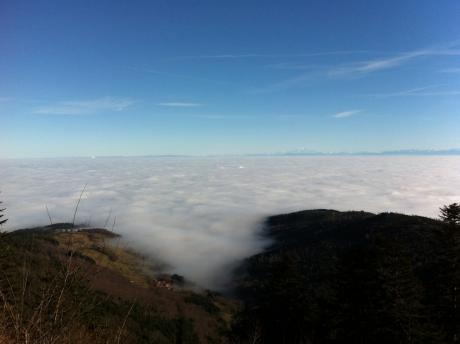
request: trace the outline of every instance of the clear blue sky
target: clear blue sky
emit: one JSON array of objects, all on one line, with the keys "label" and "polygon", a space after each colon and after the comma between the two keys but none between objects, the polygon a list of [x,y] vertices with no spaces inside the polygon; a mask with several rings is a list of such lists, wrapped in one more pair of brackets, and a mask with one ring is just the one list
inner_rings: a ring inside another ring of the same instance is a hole
[{"label": "clear blue sky", "polygon": [[106,155],[187,154],[231,154],[286,151],[302,148],[323,151],[345,151],[444,148],[460,147],[460,1],[389,1],[136,1],[40,1],[2,0],[0,7],[0,158]]}]

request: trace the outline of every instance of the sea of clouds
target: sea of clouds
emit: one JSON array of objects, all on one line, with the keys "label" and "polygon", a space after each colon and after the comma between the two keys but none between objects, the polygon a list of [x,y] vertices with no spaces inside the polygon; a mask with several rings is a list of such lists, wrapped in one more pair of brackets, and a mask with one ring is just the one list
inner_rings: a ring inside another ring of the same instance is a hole
[{"label": "sea of clouds", "polygon": [[460,157],[415,157],[349,156],[317,157],[136,158],[89,158],[6,160],[0,160],[0,198],[7,208],[7,230],[50,223],[45,208],[46,204],[54,222],[71,222],[76,202],[84,185],[88,184],[77,215],[77,222],[89,222],[94,226],[103,226],[111,212],[110,228],[116,215],[115,231],[120,232],[128,243],[153,256],[159,257],[170,266],[170,270],[185,276],[199,285],[214,288],[222,288],[228,280],[231,267],[243,258],[258,252],[267,244],[259,236],[264,218],[269,215],[315,208],[346,210],[364,210],[374,212],[394,211],[436,217],[440,205],[460,201]]}]

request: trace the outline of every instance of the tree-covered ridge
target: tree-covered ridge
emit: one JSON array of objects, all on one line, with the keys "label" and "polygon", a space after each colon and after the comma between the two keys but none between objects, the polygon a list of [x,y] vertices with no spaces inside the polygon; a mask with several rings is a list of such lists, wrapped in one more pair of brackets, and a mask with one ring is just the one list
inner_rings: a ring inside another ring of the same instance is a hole
[{"label": "tree-covered ridge", "polygon": [[247,259],[244,270],[239,271],[239,292],[246,301],[246,307],[240,314],[234,328],[235,337],[244,342],[270,343],[451,343],[458,337],[459,327],[457,308],[459,272],[457,261],[459,256],[458,238],[459,230],[457,225],[423,217],[386,213],[376,215],[363,212],[339,212],[331,210],[313,210],[271,217],[267,221],[265,234],[273,240],[273,244],[262,253]]},{"label": "tree-covered ridge", "polygon": [[[458,339],[459,327],[458,310],[460,214],[455,204],[441,208],[441,220],[392,213],[342,212],[331,210],[312,210],[267,218],[264,235],[272,240],[271,245],[261,253],[247,259],[236,275],[239,296],[245,301],[245,306],[237,313],[238,303],[211,292],[197,293],[182,289],[184,280],[175,275],[168,279],[154,280],[142,255],[119,247],[117,235],[105,229],[82,229],[70,224],[59,224],[10,232],[0,238],[0,318],[0,343],[22,343],[26,337],[30,343],[119,343],[368,343],[451,343]],[[170,289],[171,283],[177,283],[177,288]]]}]

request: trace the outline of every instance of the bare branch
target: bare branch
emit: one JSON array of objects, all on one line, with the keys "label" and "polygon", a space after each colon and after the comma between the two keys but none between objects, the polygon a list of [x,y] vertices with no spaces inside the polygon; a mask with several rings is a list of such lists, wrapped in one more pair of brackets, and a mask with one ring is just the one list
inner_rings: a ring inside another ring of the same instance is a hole
[{"label": "bare branch", "polygon": [[86,189],[87,185],[87,183],[86,183],[82,190],[79,198],[76,205],[73,218],[72,225],[75,226],[75,221],[79,205],[81,201],[81,199]]}]

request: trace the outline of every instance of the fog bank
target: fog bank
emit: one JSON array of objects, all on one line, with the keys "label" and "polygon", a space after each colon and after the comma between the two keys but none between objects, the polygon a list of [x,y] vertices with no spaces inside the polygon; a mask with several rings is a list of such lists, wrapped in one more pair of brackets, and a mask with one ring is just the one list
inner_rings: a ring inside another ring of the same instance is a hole
[{"label": "fog bank", "polygon": [[84,184],[89,184],[79,209],[78,222],[90,221],[93,226],[102,226],[112,210],[111,226],[116,215],[115,230],[138,248],[159,256],[171,265],[171,270],[185,276],[198,284],[208,287],[220,287],[228,278],[229,265],[261,250],[264,244],[256,235],[265,216],[304,209],[321,208],[344,210],[365,210],[373,212],[393,211],[437,217],[439,205],[460,201],[460,157],[252,157],[230,158],[107,158],[85,159],[0,160],[0,198],[7,208],[8,229],[48,224],[48,219],[44,206],[48,206],[54,222],[71,222],[76,201]]}]

